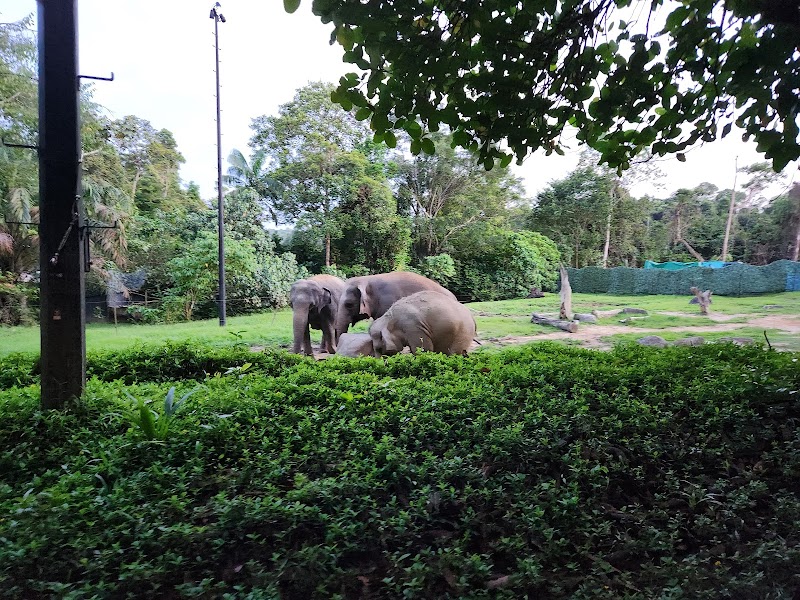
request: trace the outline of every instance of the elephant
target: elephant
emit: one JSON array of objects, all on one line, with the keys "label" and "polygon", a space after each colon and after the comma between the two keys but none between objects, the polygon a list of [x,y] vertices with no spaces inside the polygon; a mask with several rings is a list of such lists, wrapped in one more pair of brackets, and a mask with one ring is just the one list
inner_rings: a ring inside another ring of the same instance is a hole
[{"label": "elephant", "polygon": [[337,340],[342,333],[346,333],[351,325],[363,319],[381,317],[399,299],[421,291],[432,291],[443,295],[457,303],[455,296],[448,290],[432,280],[412,272],[391,272],[382,274],[354,277],[345,281],[345,287],[339,303],[335,326]]},{"label": "elephant", "polygon": [[309,327],[322,330],[321,352],[334,353],[336,348],[336,338],[334,328],[339,301],[345,286],[345,282],[336,277],[323,274],[300,280],[292,284],[290,291],[290,305],[293,311],[293,328],[294,338],[293,353],[303,353],[309,356],[313,356]]},{"label": "elephant", "polygon": [[476,323],[470,310],[456,300],[439,293],[428,291],[422,291],[403,298],[394,303],[384,315],[374,321],[369,330],[375,357],[398,354],[407,345],[414,354],[418,348],[448,355],[466,353],[476,335]]}]

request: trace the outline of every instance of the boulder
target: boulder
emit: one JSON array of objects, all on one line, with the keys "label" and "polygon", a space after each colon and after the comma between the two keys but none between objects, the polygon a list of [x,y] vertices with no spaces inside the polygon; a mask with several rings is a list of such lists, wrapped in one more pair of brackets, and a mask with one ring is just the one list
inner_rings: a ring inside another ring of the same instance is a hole
[{"label": "boulder", "polygon": [[746,345],[755,343],[754,339],[749,337],[722,337],[717,340],[720,342],[727,342],[732,343],[738,345]]},{"label": "boulder", "polygon": [[663,348],[667,346],[668,342],[660,336],[650,335],[652,336],[646,336],[637,340],[640,345],[654,347]]},{"label": "boulder", "polygon": [[647,315],[649,314],[647,310],[638,308],[628,307],[622,308],[622,312],[626,314],[632,314]]},{"label": "boulder", "polygon": [[676,340],[672,343],[676,346],[699,346],[705,344],[705,338],[698,336],[693,336]]},{"label": "boulder", "polygon": [[343,333],[340,337],[337,347],[336,354],[340,356],[352,357],[369,356],[373,356],[373,347],[371,338],[368,333]]},{"label": "boulder", "polygon": [[534,286],[530,288],[530,292],[529,293],[528,298],[540,298],[545,297],[545,295],[539,288]]}]

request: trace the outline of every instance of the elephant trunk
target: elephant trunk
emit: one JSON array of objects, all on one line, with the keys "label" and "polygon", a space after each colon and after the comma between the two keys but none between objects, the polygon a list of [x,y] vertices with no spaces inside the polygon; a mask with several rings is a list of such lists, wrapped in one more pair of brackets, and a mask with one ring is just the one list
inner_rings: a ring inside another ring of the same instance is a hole
[{"label": "elephant trunk", "polygon": [[346,314],[345,310],[339,310],[335,322],[335,340],[337,344],[340,338],[343,333],[347,333],[350,323],[350,316]]},{"label": "elephant trunk", "polygon": [[304,348],[306,340],[310,338],[308,319],[308,305],[293,306],[293,331],[294,337],[293,352],[297,354],[304,353],[308,355],[312,354],[310,343]]}]

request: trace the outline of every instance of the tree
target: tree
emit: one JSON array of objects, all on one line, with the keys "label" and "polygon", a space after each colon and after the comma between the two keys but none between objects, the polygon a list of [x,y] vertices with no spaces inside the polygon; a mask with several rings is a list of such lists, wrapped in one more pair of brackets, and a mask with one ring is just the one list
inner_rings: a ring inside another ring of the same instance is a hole
[{"label": "tree", "polygon": [[280,197],[281,189],[281,184],[267,173],[267,153],[263,150],[255,151],[249,163],[240,150],[233,149],[228,158],[229,167],[227,173],[223,178],[223,182],[251,195],[261,207],[261,213],[254,217],[261,222],[266,215],[278,225],[277,203]]},{"label": "tree", "polygon": [[600,249],[606,227],[606,220],[612,205],[610,193],[611,183],[608,177],[599,174],[592,167],[582,167],[572,172],[565,179],[553,182],[543,191],[538,194],[527,220],[527,228],[540,232],[555,242],[565,262],[576,267],[586,266],[600,262]]},{"label": "tree", "polygon": [[413,230],[413,251],[415,260],[419,261],[428,256],[437,255],[449,247],[450,241],[457,233],[482,221],[492,220],[498,226],[507,227],[510,216],[509,208],[522,203],[523,193],[521,182],[506,169],[498,169],[488,172],[476,165],[468,154],[453,147],[451,136],[440,133],[432,136],[436,147],[436,153],[431,155],[421,154],[410,160],[399,160],[396,181],[398,185],[398,203],[402,212],[411,216]]},{"label": "tree", "polygon": [[[377,137],[392,144],[395,129],[407,131],[414,141],[411,152],[434,150],[425,134],[447,124],[459,145],[477,150],[487,169],[498,159],[506,165],[513,157],[502,149],[505,144],[519,161],[536,148],[562,153],[560,138],[567,124],[578,128],[577,138],[600,152],[602,162],[625,170],[633,157],[648,147],[657,155],[680,152],[698,142],[726,136],[735,122],[779,170],[799,156],[797,79],[800,75],[800,16],[795,3],[780,0],[680,2],[613,0],[555,0],[458,2],[438,0],[410,3],[405,0],[316,0],[311,9],[326,23],[333,22],[332,38],[345,48],[344,60],[361,68],[364,74],[349,73],[341,79],[333,99],[347,109],[357,107],[356,117],[369,119]],[[300,1],[285,3],[292,10]]]},{"label": "tree", "polygon": [[367,140],[368,134],[365,126],[355,120],[353,116],[331,102],[330,97],[333,86],[318,81],[298,90],[293,100],[279,107],[279,116],[263,116],[253,120],[251,127],[255,132],[249,144],[270,159],[271,175],[284,187],[279,204],[279,211],[284,220],[297,221],[300,228],[313,228],[323,238],[325,266],[331,266],[331,240],[341,234],[334,210],[350,193],[350,188],[354,180],[365,174],[367,167],[364,155],[356,148]]}]

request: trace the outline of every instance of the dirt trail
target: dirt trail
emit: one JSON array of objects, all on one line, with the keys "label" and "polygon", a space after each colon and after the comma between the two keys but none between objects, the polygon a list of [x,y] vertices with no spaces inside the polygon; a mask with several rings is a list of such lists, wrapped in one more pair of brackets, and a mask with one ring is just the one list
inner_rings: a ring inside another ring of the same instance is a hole
[{"label": "dirt trail", "polygon": [[[744,322],[724,323],[732,319],[749,316],[744,314],[728,315],[711,315],[710,319],[720,322],[716,325],[694,326],[682,326],[658,329],[653,328],[610,325],[585,325],[576,333],[561,331],[528,336],[511,336],[482,341],[485,344],[492,344],[502,346],[538,341],[557,340],[572,340],[587,348],[610,349],[613,345],[602,338],[620,334],[636,333],[657,335],[664,332],[677,332],[697,334],[730,331],[748,327],[768,329],[776,329],[789,333],[800,333],[800,316],[790,315],[774,315],[754,318]],[[673,316],[695,316],[686,313],[666,312],[655,313]]]}]

